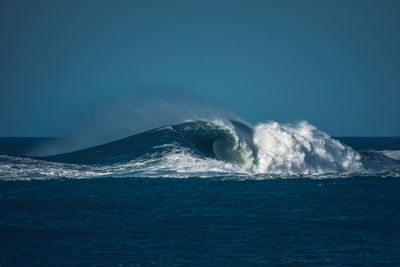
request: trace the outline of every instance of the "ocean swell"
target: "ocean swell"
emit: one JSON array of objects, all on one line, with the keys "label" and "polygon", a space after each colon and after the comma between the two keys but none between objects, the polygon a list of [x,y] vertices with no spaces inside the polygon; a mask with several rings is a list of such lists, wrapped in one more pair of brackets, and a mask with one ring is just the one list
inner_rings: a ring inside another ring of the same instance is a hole
[{"label": "ocean swell", "polygon": [[227,177],[264,179],[274,177],[299,177],[303,176],[318,177],[327,177],[331,174],[342,176],[346,174],[356,172],[361,173],[364,169],[362,162],[363,157],[356,151],[304,121],[294,124],[280,124],[276,122],[260,123],[253,127],[242,122],[225,120],[201,121],[196,120],[158,128],[102,145],[74,152],[34,158],[2,156],[0,165],[1,179],[41,179],[64,178],[125,177],[172,177],[176,178],[193,177]]},{"label": "ocean swell", "polygon": [[8,155],[0,155],[0,180],[21,180],[67,178],[132,177],[146,177],[150,178],[163,177],[177,178],[200,177],[224,177],[230,179],[258,179],[307,177],[314,178],[366,176],[377,175],[382,176],[400,176],[400,162],[398,158],[398,150],[380,150],[360,149],[355,150],[348,145],[343,143],[304,121],[293,124],[282,124],[275,122],[259,123],[253,127],[245,123],[232,120],[196,120],[161,127],[134,135],[106,144],[73,152],[42,157],[19,157]]}]

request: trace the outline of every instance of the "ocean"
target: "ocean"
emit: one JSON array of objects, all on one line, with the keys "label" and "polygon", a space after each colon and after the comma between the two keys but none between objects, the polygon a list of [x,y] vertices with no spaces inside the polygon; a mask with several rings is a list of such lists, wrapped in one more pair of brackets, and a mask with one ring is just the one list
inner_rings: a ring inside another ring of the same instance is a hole
[{"label": "ocean", "polygon": [[56,265],[87,266],[251,266],[264,265],[288,266],[398,265],[400,258],[400,137],[332,137],[304,121],[294,124],[282,124],[271,122],[250,126],[241,121],[211,121],[190,121],[158,128],[94,147],[52,155],[46,154],[50,146],[58,144],[63,140],[40,138],[0,138],[0,264],[6,266]]}]

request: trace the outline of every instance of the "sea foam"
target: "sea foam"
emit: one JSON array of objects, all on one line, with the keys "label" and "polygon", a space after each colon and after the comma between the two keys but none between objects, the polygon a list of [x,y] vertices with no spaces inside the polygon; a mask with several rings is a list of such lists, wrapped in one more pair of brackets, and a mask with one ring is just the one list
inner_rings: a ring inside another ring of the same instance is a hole
[{"label": "sea foam", "polygon": [[305,121],[294,124],[280,124],[276,122],[262,123],[255,126],[253,141],[259,150],[254,169],[260,173],[289,173],[312,174],[328,173],[347,172],[357,171],[362,169],[361,158],[359,154],[349,147],[332,138],[328,135]]}]

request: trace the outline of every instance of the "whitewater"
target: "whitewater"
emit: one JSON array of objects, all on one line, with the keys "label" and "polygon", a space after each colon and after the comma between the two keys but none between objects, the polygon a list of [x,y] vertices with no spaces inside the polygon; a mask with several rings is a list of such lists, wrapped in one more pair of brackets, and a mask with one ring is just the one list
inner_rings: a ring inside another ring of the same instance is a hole
[{"label": "whitewater", "polygon": [[380,175],[399,176],[398,151],[388,150],[377,151],[365,150],[356,150],[334,138],[305,121],[289,124],[283,124],[272,121],[252,126],[242,121],[215,119],[213,120],[194,120],[161,127],[102,145],[67,153],[38,157],[0,155],[0,180],[26,180],[64,178],[133,177],[170,177],[177,178],[200,177],[204,178],[216,176],[229,179],[259,179],[308,177],[320,178]]}]

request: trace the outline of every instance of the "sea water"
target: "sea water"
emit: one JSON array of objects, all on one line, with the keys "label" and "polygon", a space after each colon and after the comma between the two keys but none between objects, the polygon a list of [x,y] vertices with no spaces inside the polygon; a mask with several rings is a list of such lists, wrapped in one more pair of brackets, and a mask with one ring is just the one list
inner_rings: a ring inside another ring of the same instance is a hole
[{"label": "sea water", "polygon": [[34,140],[5,138],[0,140],[0,264],[5,265],[77,265],[124,266],[217,265],[236,266],[259,265],[325,265],[332,266],[355,265],[397,265],[400,260],[400,185],[399,138],[333,138],[305,122],[292,125],[284,125],[272,122],[252,127],[239,123],[193,121],[159,128],[96,147],[57,155],[39,156],[33,151],[42,146],[43,139],[38,146]]}]

